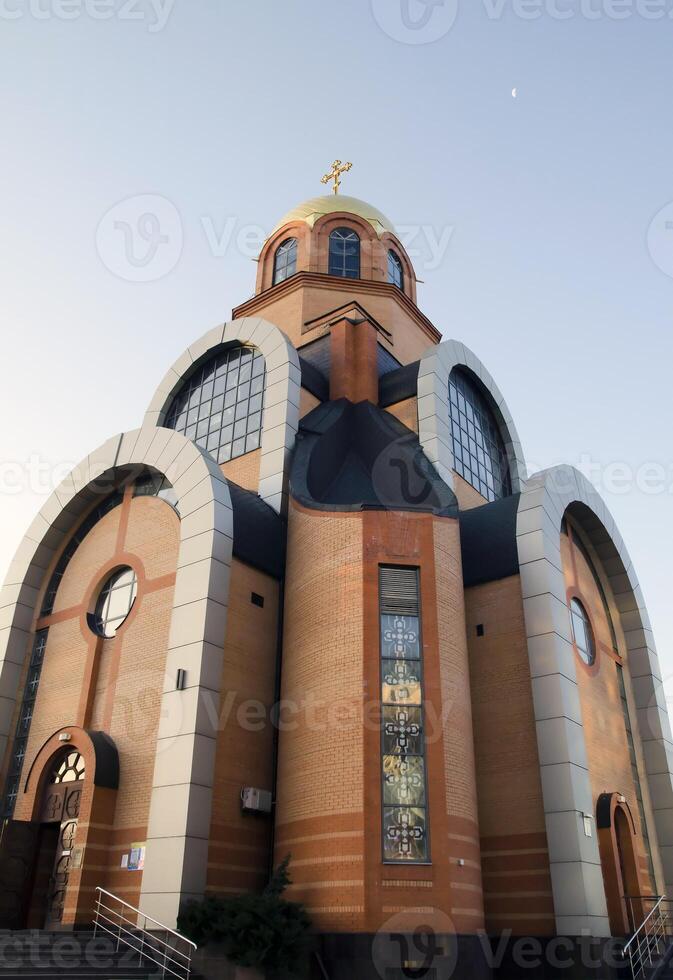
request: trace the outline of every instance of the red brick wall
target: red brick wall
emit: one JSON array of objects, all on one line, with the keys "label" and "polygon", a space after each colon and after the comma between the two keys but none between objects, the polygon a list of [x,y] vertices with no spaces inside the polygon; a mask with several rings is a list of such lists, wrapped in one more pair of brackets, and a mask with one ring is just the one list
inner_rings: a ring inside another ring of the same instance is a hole
[{"label": "red brick wall", "polygon": [[[273,736],[270,714],[274,700],[278,626],[279,582],[234,558],[232,565],[223,666],[219,732],[216,752],[207,883],[207,890],[218,893],[236,893],[263,888],[268,875],[271,840],[271,816],[241,812],[240,791],[243,786],[272,790]],[[260,607],[250,602],[253,591],[264,598],[264,606]]]},{"label": "red brick wall", "polygon": [[[486,919],[486,929],[493,934],[509,928],[519,935],[554,935],[555,926],[529,663],[519,575],[467,589],[465,595],[473,709]],[[484,626],[484,636],[477,636],[477,625]]]},{"label": "red brick wall", "polygon": [[[391,513],[342,514],[307,511],[294,504],[290,508],[284,647],[282,699],[300,706],[293,729],[281,730],[276,857],[292,852],[292,897],[306,903],[317,927],[325,931],[376,931],[395,916],[395,927],[414,928],[420,915],[441,929],[471,934],[483,926],[476,797],[458,529],[456,522],[419,515]],[[429,813],[432,860],[430,865],[383,865],[381,858],[380,698],[378,568],[381,563],[413,564],[421,568],[427,759],[429,778]]]},{"label": "red brick wall", "polygon": [[[136,841],[145,841],[158,725],[179,540],[179,519],[166,502],[150,497],[131,498],[127,495],[122,505],[109,513],[91,530],[70,561],[58,591],[53,614],[37,623],[50,629],[28,746],[25,772],[46,740],[69,724],[108,732],[117,746],[120,762],[120,783],[115,801],[95,804],[92,814],[83,806],[75,844],[86,842],[85,861],[89,891],[77,894],[75,875],[66,915],[72,920],[77,900],[81,917],[90,914],[93,880],[135,903],[139,896],[142,873],[120,870],[121,855]],[[115,566],[133,564],[139,579],[138,597],[130,615],[113,639],[100,639],[90,631],[85,614],[93,609],[100,586]],[[33,788],[18,798],[15,818],[29,819],[39,804]],[[94,817],[95,810],[106,813],[104,819]],[[89,784],[85,802],[92,806]]]},{"label": "red brick wall", "polygon": [[[568,535],[561,535],[561,545],[564,575],[569,594],[577,595],[587,611],[594,631],[597,649],[595,666],[589,669],[576,653],[576,664],[589,769],[595,807],[599,795],[604,792],[615,792],[625,796],[636,826],[635,846],[639,863],[641,894],[656,892],[656,884],[650,880],[642,835],[641,821],[637,803],[615,664],[626,651],[617,616],[613,618],[618,638],[618,655],[614,652],[608,620],[598,587],[585,557]],[[638,743],[637,719],[633,710],[630,717],[635,739]],[[646,793],[645,777],[641,775],[642,790]]]}]

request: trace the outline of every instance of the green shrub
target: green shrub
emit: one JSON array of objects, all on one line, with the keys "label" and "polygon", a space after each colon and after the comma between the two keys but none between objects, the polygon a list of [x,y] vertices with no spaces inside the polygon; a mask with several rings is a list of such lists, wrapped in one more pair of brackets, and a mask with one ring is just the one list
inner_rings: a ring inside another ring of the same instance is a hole
[{"label": "green shrub", "polygon": [[271,978],[284,978],[301,977],[306,969],[309,942],[310,920],[303,906],[283,899],[282,894],[290,882],[288,867],[290,859],[289,854],[276,870],[261,895],[246,894],[230,898],[207,897],[201,901],[189,903],[179,917],[178,926],[182,933],[199,945],[217,942],[223,945],[226,956],[236,965],[258,968]]}]

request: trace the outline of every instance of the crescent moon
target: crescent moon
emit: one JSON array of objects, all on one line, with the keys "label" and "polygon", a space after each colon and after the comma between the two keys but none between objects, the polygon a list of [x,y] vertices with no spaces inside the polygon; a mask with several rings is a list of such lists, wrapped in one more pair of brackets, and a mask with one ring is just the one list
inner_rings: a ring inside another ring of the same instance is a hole
[{"label": "crescent moon", "polygon": [[517,98],[518,94],[517,88],[516,87],[512,89],[512,98],[515,99]]}]

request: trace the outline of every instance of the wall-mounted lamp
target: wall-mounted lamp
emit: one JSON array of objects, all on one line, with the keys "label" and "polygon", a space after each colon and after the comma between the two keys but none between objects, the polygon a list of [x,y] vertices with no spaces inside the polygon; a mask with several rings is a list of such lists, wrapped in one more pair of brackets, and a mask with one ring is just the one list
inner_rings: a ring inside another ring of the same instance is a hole
[{"label": "wall-mounted lamp", "polygon": [[176,675],[176,690],[184,690],[186,686],[186,681],[187,673],[185,669],[179,668]]},{"label": "wall-mounted lamp", "polygon": [[582,816],[583,818],[584,832],[586,837],[592,837],[593,833],[592,826],[592,815],[584,813]]}]

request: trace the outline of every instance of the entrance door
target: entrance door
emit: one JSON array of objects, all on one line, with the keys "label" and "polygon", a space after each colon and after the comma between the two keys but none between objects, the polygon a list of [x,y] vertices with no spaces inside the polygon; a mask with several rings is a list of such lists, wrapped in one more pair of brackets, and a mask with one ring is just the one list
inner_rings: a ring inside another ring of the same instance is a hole
[{"label": "entrance door", "polygon": [[[83,758],[75,749],[58,756],[44,790],[40,818],[43,829],[44,856],[47,861],[47,840],[55,843],[51,868],[46,890],[46,913],[44,923],[45,928],[53,929],[61,926],[70,874],[72,850],[76,835],[85,770]],[[36,879],[32,909],[36,909],[40,899]]]},{"label": "entrance door", "polygon": [[627,934],[632,934],[643,920],[643,914],[637,870],[637,863],[631,831],[624,811],[619,806],[614,812],[614,825],[622,894],[625,898],[627,921]]},{"label": "entrance door", "polygon": [[597,804],[597,824],[602,871],[612,936],[630,936],[643,919],[643,904],[641,899],[637,859],[634,840],[635,826],[629,809],[622,796],[616,793],[600,795]]}]

